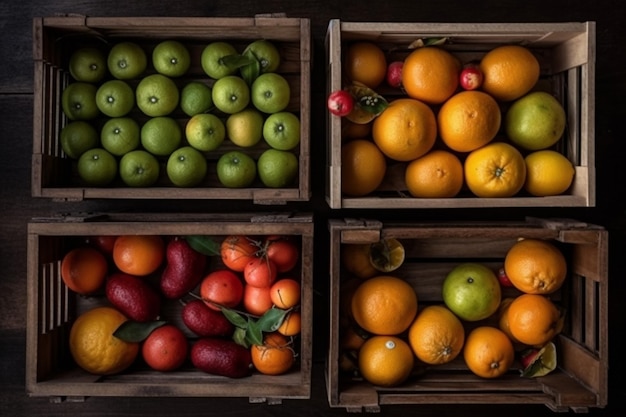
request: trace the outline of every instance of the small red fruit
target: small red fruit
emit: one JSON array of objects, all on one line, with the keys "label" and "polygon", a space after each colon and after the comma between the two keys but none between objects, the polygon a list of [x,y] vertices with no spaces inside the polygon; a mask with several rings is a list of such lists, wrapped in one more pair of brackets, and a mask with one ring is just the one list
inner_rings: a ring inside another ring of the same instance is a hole
[{"label": "small red fruit", "polygon": [[402,85],[402,70],[404,62],[402,61],[392,61],[388,66],[386,74],[386,81],[391,87],[398,88]]},{"label": "small red fruit", "polygon": [[459,82],[462,88],[466,90],[473,90],[477,89],[481,87],[483,82],[483,74],[479,67],[473,64],[467,64],[461,72]]},{"label": "small red fruit", "polygon": [[331,93],[328,97],[327,102],[327,106],[330,112],[335,115],[342,117],[347,115],[351,113],[353,109],[355,104],[355,100],[349,92],[345,90],[336,90]]},{"label": "small red fruit", "polygon": [[504,269],[505,268],[500,268],[498,271],[497,277],[502,287],[513,287],[513,283],[511,282]]},{"label": "small red fruit", "polygon": [[183,365],[188,355],[189,345],[185,335],[179,328],[172,324],[167,324],[158,328],[151,332],[142,345],[142,355],[145,361],[152,369],[163,372],[176,370]]}]

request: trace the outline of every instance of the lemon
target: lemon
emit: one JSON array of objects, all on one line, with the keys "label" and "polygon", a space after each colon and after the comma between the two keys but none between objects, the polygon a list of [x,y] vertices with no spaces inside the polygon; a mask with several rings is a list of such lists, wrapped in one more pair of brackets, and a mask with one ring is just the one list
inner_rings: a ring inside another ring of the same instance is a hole
[{"label": "lemon", "polygon": [[565,156],[558,152],[551,150],[541,150],[528,154],[525,159],[527,171],[524,187],[529,193],[535,196],[550,196],[563,194],[570,186],[574,180],[575,170],[573,164]]}]

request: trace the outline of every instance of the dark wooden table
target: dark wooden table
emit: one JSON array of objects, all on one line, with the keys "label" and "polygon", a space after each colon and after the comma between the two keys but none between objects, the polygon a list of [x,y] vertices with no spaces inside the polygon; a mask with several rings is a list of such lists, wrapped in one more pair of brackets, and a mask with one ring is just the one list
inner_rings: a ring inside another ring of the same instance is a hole
[{"label": "dark wooden table", "polygon": [[[388,0],[373,2],[348,0],[338,1],[201,1],[197,0],[136,2],[116,0],[57,1],[29,0],[3,3],[0,7],[1,46],[0,73],[0,202],[1,209],[0,228],[0,416],[117,416],[164,415],[191,416],[210,415],[305,416],[344,415],[347,411],[328,407],[323,375],[328,319],[326,299],[328,260],[327,242],[315,242],[315,329],[313,387],[311,400],[284,400],[281,405],[251,404],[245,399],[155,398],[89,398],[84,402],[50,403],[46,398],[29,398],[24,390],[26,286],[26,225],[30,218],[60,212],[122,210],[150,210],[153,202],[131,201],[89,201],[78,203],[60,203],[30,197],[33,108],[32,17],[69,13],[96,16],[248,16],[261,13],[284,12],[289,16],[311,18],[314,53],[312,82],[311,139],[313,197],[310,202],[292,206],[314,212],[318,229],[323,233],[329,217],[373,217],[382,219],[400,216],[415,219],[517,219],[525,216],[568,217],[602,225],[610,231],[610,367],[608,408],[590,410],[590,415],[624,415],[626,395],[622,378],[626,370],[622,331],[626,323],[623,297],[626,297],[625,263],[622,249],[626,239],[626,206],[623,195],[626,190],[623,159],[626,154],[623,125],[626,112],[626,55],[623,51],[626,43],[626,2],[605,0],[513,1],[492,0],[462,1],[441,0],[433,1]],[[324,86],[325,66],[323,38],[330,18],[356,21],[511,22],[597,21],[596,132],[597,204],[592,208],[422,210],[418,212],[331,211],[324,201],[325,149],[324,127],[325,97]],[[383,406],[380,415],[406,415],[411,412],[422,416],[505,414],[511,417],[526,415],[553,415],[545,406],[494,406],[461,405],[457,406]],[[242,208],[237,202],[164,201],[158,209],[166,211],[226,211]]]}]

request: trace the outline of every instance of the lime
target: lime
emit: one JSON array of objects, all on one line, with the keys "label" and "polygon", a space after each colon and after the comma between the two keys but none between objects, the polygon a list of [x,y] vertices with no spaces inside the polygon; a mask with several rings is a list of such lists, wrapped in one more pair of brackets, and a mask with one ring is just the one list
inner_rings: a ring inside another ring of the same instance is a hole
[{"label": "lime", "polygon": [[501,289],[500,284],[494,272],[486,266],[478,263],[469,262],[457,265],[448,274],[444,280],[442,288],[443,300],[447,307],[451,310],[460,318],[467,321],[477,321],[487,318],[497,311],[501,300]]},{"label": "lime", "polygon": [[124,81],[115,79],[107,81],[98,88],[96,94],[96,103],[100,111],[104,114],[110,117],[119,117],[124,116],[132,110],[135,104],[135,95],[132,87]]},{"label": "lime", "polygon": [[217,162],[217,173],[219,181],[226,187],[231,188],[241,188],[246,187],[252,184],[256,177],[256,165],[253,159],[245,153],[238,151],[231,151],[222,155]]},{"label": "lime", "polygon": [[153,65],[156,71],[164,75],[171,77],[180,77],[186,73],[190,66],[191,60],[189,51],[181,42],[174,40],[166,40],[161,42],[153,49],[152,58]]},{"label": "lime", "polygon": [[207,171],[207,162],[205,158],[199,151],[194,148],[189,146],[185,146],[174,151],[169,157],[166,168],[168,177],[173,184],[179,187],[192,187],[198,185],[205,178]]},{"label": "lime", "polygon": [[221,119],[215,115],[210,113],[201,113],[193,116],[188,121],[185,127],[185,135],[189,145],[201,151],[206,152],[217,149],[223,142],[225,137],[225,126]]},{"label": "lime", "polygon": [[257,162],[257,167],[260,179],[266,187],[277,188],[286,187],[293,184],[295,179],[297,178],[299,165],[297,157],[292,152],[273,149],[268,149],[262,153]]},{"label": "lime", "polygon": [[136,103],[140,110],[145,114],[152,117],[165,116],[174,111],[178,105],[180,96],[178,88],[172,79],[161,74],[153,74],[143,78],[136,87]]},{"label": "lime", "polygon": [[157,156],[168,156],[181,145],[182,137],[182,129],[176,120],[168,116],[152,117],[141,127],[140,136],[141,144],[145,150]]},{"label": "lime", "polygon": [[180,107],[186,115],[191,116],[209,111],[213,107],[212,96],[212,89],[208,85],[198,81],[191,81],[182,89],[180,97]]},{"label": "lime", "polygon": [[96,101],[97,88],[94,84],[82,82],[75,82],[70,84],[63,90],[61,100],[62,109],[65,115],[71,120],[91,120],[96,118],[100,113]]},{"label": "lime", "polygon": [[227,42],[220,41],[216,41],[207,45],[203,50],[201,56],[201,65],[205,73],[210,77],[216,80],[234,73],[237,69],[236,67],[229,65],[224,59],[225,57],[237,55],[237,52],[233,45]]},{"label": "lime", "polygon": [[69,157],[73,159],[78,159],[84,152],[97,146],[98,146],[99,138],[96,129],[89,123],[85,121],[73,121],[66,125],[60,132],[60,141],[63,152]]},{"label": "lime", "polygon": [[137,78],[147,69],[147,57],[145,51],[136,43],[128,41],[123,41],[114,45],[109,52],[107,59],[107,66],[112,76],[118,79],[130,79]]},{"label": "lime", "polygon": [[134,150],[125,154],[120,160],[119,167],[120,176],[125,184],[131,187],[147,187],[153,185],[157,180],[159,176],[159,163],[155,156],[144,150]]},{"label": "lime", "polygon": [[70,75],[77,81],[92,83],[97,83],[103,79],[107,72],[107,64],[105,54],[99,49],[92,47],[82,47],[73,52],[70,57],[69,66]]},{"label": "lime", "polygon": [[370,246],[370,261],[374,268],[382,272],[390,272],[399,268],[405,260],[405,251],[403,246],[396,238],[389,238],[387,239],[383,239],[378,242],[374,243]]},{"label": "lime", "polygon": [[110,184],[116,177],[118,165],[114,156],[103,148],[93,148],[83,153],[78,160],[78,171],[79,177],[89,185],[96,186],[104,186]]},{"label": "lime", "polygon": [[255,145],[261,140],[264,121],[263,115],[258,110],[251,108],[247,108],[239,112],[230,115],[226,121],[226,135],[233,143],[241,147],[250,147]]},{"label": "lime", "polygon": [[137,148],[140,143],[140,129],[138,124],[133,118],[127,117],[120,117],[107,120],[101,130],[100,138],[103,148],[116,156],[121,156]]}]

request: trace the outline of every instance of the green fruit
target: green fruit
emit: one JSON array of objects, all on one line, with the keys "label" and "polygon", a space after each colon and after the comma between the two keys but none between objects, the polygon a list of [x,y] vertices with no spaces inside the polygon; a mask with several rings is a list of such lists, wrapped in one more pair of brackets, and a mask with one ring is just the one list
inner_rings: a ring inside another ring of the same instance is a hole
[{"label": "green fruit", "polygon": [[213,107],[212,96],[212,90],[210,86],[198,81],[191,81],[182,89],[180,99],[180,107],[186,115],[191,116],[209,111]]},{"label": "green fruit", "polygon": [[273,72],[278,69],[281,59],[280,53],[275,45],[269,41],[263,39],[254,41],[247,46],[244,50],[243,55],[250,54],[259,62],[260,69],[260,73]]},{"label": "green fruit", "polygon": [[257,162],[257,168],[260,179],[266,187],[275,188],[280,188],[293,185],[294,182],[298,175],[298,169],[299,165],[297,157],[291,151],[284,151],[273,149],[268,149],[262,153]]},{"label": "green fruit", "polygon": [[101,50],[91,47],[84,47],[78,49],[72,53],[69,62],[69,67],[70,75],[77,81],[92,83],[97,83],[103,79],[107,72],[107,67],[106,56]]},{"label": "green fruit", "polygon": [[489,268],[481,264],[469,262],[458,265],[450,271],[444,280],[442,290],[443,301],[450,310],[454,312],[457,316],[466,321],[476,321],[485,319],[495,313],[500,305],[501,297],[501,289],[500,284],[494,272]]},{"label": "green fruit", "polygon": [[140,143],[140,130],[139,126],[135,120],[129,117],[111,118],[102,127],[100,136],[102,145],[107,151],[116,156],[121,156],[137,148]]},{"label": "green fruit", "polygon": [[279,112],[270,115],[265,121],[263,127],[263,137],[265,140],[272,148],[280,150],[291,150],[297,147],[300,142],[300,120],[296,115],[290,112]]},{"label": "green fruit", "polygon": [[231,114],[239,112],[246,108],[250,101],[250,90],[247,84],[242,78],[235,75],[228,75],[217,80],[213,86],[212,91],[212,99],[213,103],[217,109],[224,113]]},{"label": "green fruit", "polygon": [[201,151],[206,152],[217,149],[223,142],[226,134],[224,123],[216,115],[209,113],[201,113],[193,116],[189,119],[185,127],[185,134],[188,144]]},{"label": "green fruit", "polygon": [[290,101],[290,87],[286,79],[282,76],[276,73],[264,73],[255,79],[250,89],[250,95],[253,105],[262,112],[270,114],[282,111],[287,107]]},{"label": "green fruit", "polygon": [[140,110],[146,115],[152,117],[164,116],[168,115],[175,110],[178,105],[180,94],[177,86],[172,79],[161,74],[152,74],[142,79],[136,87],[136,103]]},{"label": "green fruit", "polygon": [[132,187],[147,187],[152,185],[158,180],[159,174],[159,163],[155,156],[144,150],[135,150],[125,154],[120,160],[119,167],[120,176],[126,185]]},{"label": "green fruit", "polygon": [[132,88],[124,81],[115,79],[117,80],[110,80],[104,83],[97,89],[96,96],[96,103],[100,111],[107,116],[112,117],[121,117],[127,115],[133,108],[135,104],[135,94]]},{"label": "green fruit", "polygon": [[153,66],[157,72],[170,77],[179,77],[185,74],[189,68],[191,63],[190,53],[184,44],[175,40],[165,40],[156,45],[152,54],[152,58]]},{"label": "green fruit", "polygon": [[263,115],[257,110],[253,108],[246,108],[240,112],[232,114],[226,119],[226,133],[229,139],[236,145],[242,147],[250,147],[255,145],[261,140],[264,122]]},{"label": "green fruit", "polygon": [[90,123],[83,121],[75,121],[69,123],[61,130],[60,137],[60,141],[63,152],[69,157],[73,159],[78,159],[84,152],[97,146],[98,146],[99,138],[97,131]]},{"label": "green fruit", "polygon": [[205,73],[210,77],[216,80],[232,74],[237,70],[237,68],[228,64],[224,59],[225,57],[237,55],[237,52],[233,45],[229,43],[220,41],[209,43],[203,50],[201,56],[201,65]]},{"label": "green fruit", "polygon": [[190,146],[185,146],[174,151],[168,159],[166,169],[168,177],[175,186],[182,187],[192,187],[197,185],[204,180],[207,172],[207,162],[204,156],[197,150]]},{"label": "green fruit", "polygon": [[109,184],[116,178],[118,164],[114,156],[103,148],[93,148],[83,153],[78,160],[78,173],[81,179],[89,185],[96,186],[104,186]]},{"label": "green fruit", "polygon": [[125,41],[114,45],[109,52],[107,59],[107,66],[111,74],[114,78],[127,80],[128,79],[138,78],[147,68],[147,57],[145,52],[137,43]]},{"label": "green fruit", "polygon": [[176,120],[168,116],[152,117],[142,126],[140,134],[141,142],[144,149],[156,156],[168,156],[178,148],[182,141],[182,129]]},{"label": "green fruit", "polygon": [[219,181],[226,187],[231,188],[241,188],[249,186],[253,183],[256,177],[256,165],[253,159],[245,153],[237,151],[231,151],[222,155],[217,162],[217,173]]},{"label": "green fruit", "polygon": [[93,84],[81,82],[75,82],[70,84],[63,90],[61,100],[62,109],[65,115],[71,120],[91,120],[96,118],[100,113],[96,101],[97,87]]},{"label": "green fruit", "polygon": [[562,105],[551,95],[545,92],[533,92],[515,101],[510,107],[505,116],[504,125],[506,134],[513,143],[526,150],[536,150],[545,149],[555,144],[561,137],[565,129],[566,115]]}]

